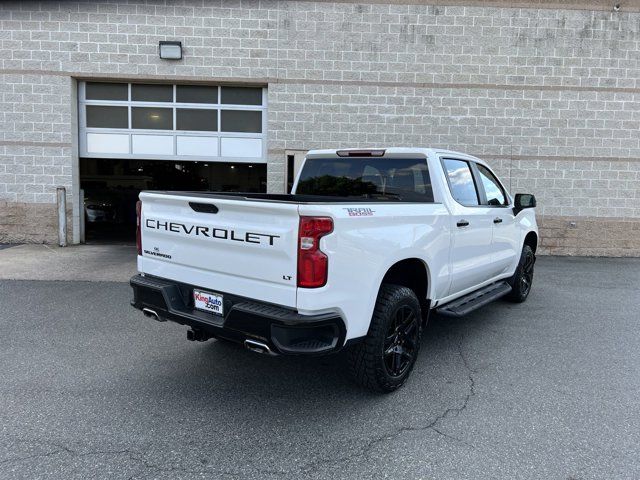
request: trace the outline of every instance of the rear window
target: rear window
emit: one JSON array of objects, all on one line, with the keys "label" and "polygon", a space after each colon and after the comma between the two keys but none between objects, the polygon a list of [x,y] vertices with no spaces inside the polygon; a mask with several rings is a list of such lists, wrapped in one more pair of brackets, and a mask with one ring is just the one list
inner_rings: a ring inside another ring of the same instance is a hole
[{"label": "rear window", "polygon": [[347,158],[321,158],[307,159],[304,164],[295,194],[340,197],[365,200],[419,202],[433,202],[433,193],[426,159],[383,158],[377,157],[351,157]]}]

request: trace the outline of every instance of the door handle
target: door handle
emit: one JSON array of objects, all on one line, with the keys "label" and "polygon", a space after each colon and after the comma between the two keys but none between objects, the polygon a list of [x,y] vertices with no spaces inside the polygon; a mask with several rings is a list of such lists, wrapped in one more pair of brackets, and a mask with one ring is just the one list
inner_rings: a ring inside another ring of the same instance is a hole
[{"label": "door handle", "polygon": [[194,202],[189,202],[190,207],[195,211],[197,212],[204,213],[210,213],[215,214],[219,211],[218,207],[213,204],[200,203]]},{"label": "door handle", "polygon": [[459,227],[464,227],[469,226],[469,222],[463,219],[461,220],[459,220],[456,225]]},{"label": "door handle", "polygon": [[496,217],[493,221],[494,224],[498,224],[503,222],[502,218]]}]

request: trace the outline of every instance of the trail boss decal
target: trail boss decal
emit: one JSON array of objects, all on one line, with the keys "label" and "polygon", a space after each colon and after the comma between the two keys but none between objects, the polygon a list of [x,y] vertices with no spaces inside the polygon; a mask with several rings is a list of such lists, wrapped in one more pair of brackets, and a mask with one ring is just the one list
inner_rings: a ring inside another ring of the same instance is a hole
[{"label": "trail boss decal", "polygon": [[353,217],[368,216],[373,216],[375,211],[373,209],[365,207],[354,208],[348,207],[350,208],[344,208],[347,212],[349,216]]},{"label": "trail boss decal", "polygon": [[217,239],[273,246],[275,238],[280,238],[280,235],[275,235],[253,232],[249,232],[241,233],[231,229],[215,227],[210,227],[198,225],[187,225],[177,222],[165,222],[152,219],[146,219],[145,224],[146,228],[151,229],[162,230],[177,233],[183,233],[193,236],[198,236]]}]

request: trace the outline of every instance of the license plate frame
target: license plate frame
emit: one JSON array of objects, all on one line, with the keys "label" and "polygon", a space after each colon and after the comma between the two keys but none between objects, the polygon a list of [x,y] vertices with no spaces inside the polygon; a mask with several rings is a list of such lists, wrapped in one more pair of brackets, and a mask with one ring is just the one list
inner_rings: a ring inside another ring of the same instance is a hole
[{"label": "license plate frame", "polygon": [[193,289],[192,295],[194,303],[194,308],[197,310],[209,313],[218,316],[224,316],[224,297],[221,293],[207,291],[198,289]]}]

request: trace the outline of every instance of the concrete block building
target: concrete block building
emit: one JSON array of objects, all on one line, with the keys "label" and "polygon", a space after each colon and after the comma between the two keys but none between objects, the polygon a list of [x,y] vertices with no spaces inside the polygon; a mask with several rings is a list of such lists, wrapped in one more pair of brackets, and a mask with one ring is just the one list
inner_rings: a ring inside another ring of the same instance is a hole
[{"label": "concrete block building", "polygon": [[[145,188],[285,192],[307,149],[385,146],[432,146],[464,151],[484,158],[497,170],[511,191],[536,193],[543,252],[554,254],[640,256],[640,2],[636,0],[574,0],[563,2],[543,0],[349,0],[321,1],[251,0],[114,0],[102,2],[0,2],[0,242],[57,242],[56,188],[65,187],[67,203],[68,243],[130,230],[136,193]],[[161,57],[160,42],[171,42]],[[179,59],[162,58],[177,52]]]}]

